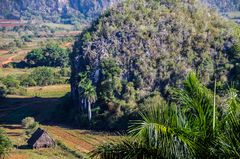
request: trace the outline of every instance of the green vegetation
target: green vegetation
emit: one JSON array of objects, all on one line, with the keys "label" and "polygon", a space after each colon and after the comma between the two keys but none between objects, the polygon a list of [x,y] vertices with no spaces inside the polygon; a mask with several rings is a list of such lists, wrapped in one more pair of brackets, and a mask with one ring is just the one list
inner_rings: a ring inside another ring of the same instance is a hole
[{"label": "green vegetation", "polygon": [[62,142],[61,141],[57,141],[57,146],[61,147],[64,151],[68,152],[77,158],[83,159],[84,157],[77,152],[73,150],[72,150],[68,147]]},{"label": "green vegetation", "polygon": [[[138,158],[216,158],[239,158],[239,130],[240,124],[239,115],[240,103],[236,93],[236,90],[230,89],[226,96],[215,99],[215,94],[199,82],[195,74],[191,73],[184,83],[184,89],[174,89],[172,96],[175,102],[168,104],[164,102],[160,104],[154,104],[146,109],[145,111],[140,113],[142,119],[137,121],[133,121],[129,129],[130,138],[117,143],[110,143],[102,145],[92,152],[92,157],[98,157],[104,159],[129,158],[133,159]],[[214,100],[217,100],[216,105],[215,104]],[[215,119],[217,119],[215,124]]]},{"label": "green vegetation", "polygon": [[[0,69],[0,95],[2,107],[0,115],[0,121],[6,124],[23,124],[14,127],[2,126],[7,131],[16,148],[12,151],[17,154],[26,155],[18,158],[81,158],[119,159],[126,158],[132,159],[143,158],[151,159],[158,158],[239,158],[240,145],[239,141],[240,123],[239,117],[240,103],[238,96],[240,85],[240,27],[231,21],[220,17],[218,13],[204,6],[197,0],[184,1],[180,0],[128,0],[110,9],[95,21],[79,35],[71,53],[70,49],[73,38],[60,38],[76,29],[81,29],[83,24],[73,15],[54,16],[61,13],[52,10],[52,16],[41,20],[70,23],[74,25],[57,24],[36,22],[32,23],[24,21],[22,26],[11,28],[2,28],[0,35],[0,47],[5,50],[0,50],[4,58],[0,58],[1,66],[6,68]],[[27,138],[39,127],[39,123],[57,142],[57,147],[46,151],[36,150],[21,150],[20,146],[24,146]],[[89,131],[92,129],[98,130],[128,132],[128,136],[120,140],[114,140],[98,132]],[[28,8],[21,14],[23,18],[36,17],[41,18],[43,13]],[[2,148],[7,148],[2,154],[7,154],[11,146],[10,142],[1,148],[1,131],[0,133],[0,153]],[[236,9],[231,3],[222,6]],[[81,129],[85,128],[90,130],[73,130],[70,126]],[[68,6],[63,13],[68,14],[73,10],[69,10]],[[232,83],[237,89],[229,88]],[[9,140],[2,132],[3,139]],[[55,38],[57,42],[48,42]],[[52,125],[48,126],[41,125],[46,123]],[[91,151],[90,156],[86,154]]]},{"label": "green vegetation", "polygon": [[3,158],[5,158],[8,154],[9,156],[10,151],[12,147],[12,144],[10,140],[7,136],[5,132],[1,129],[0,130],[0,157]]},{"label": "green vegetation", "polygon": [[7,88],[4,84],[0,83],[0,98],[2,98],[6,96],[7,92]]},{"label": "green vegetation", "polygon": [[25,130],[25,134],[29,137],[39,128],[39,123],[35,121],[36,120],[32,117],[27,117],[23,119],[22,122],[22,126],[23,126]]},{"label": "green vegetation", "polygon": [[108,11],[81,34],[75,44],[70,58],[71,62],[72,73],[71,80],[73,100],[75,107],[76,116],[75,120],[79,120],[78,125],[83,122],[86,115],[86,111],[78,108],[84,108],[86,98],[84,94],[88,94],[86,87],[81,85],[86,85],[96,90],[95,102],[91,102],[93,117],[92,123],[86,125],[91,125],[91,128],[101,128],[102,124],[106,129],[126,129],[128,120],[132,118],[136,118],[136,113],[138,112],[143,101],[157,92],[164,98],[168,98],[170,88],[180,86],[187,74],[191,71],[198,72],[200,81],[212,88],[216,79],[218,89],[225,89],[230,82],[234,82],[238,83],[238,49],[234,46],[238,45],[237,34],[239,26],[233,27],[232,22],[222,18],[216,12],[205,7],[197,1],[186,2],[182,1],[130,0],[122,3]]},{"label": "green vegetation", "polygon": [[25,79],[24,79],[22,75],[21,79],[22,78],[21,84],[24,86],[43,86],[57,84],[61,84],[65,83],[65,79],[61,77],[61,76],[58,72],[54,72],[54,70],[50,68],[44,67],[39,67],[35,69],[34,69],[29,76]]},{"label": "green vegetation", "polygon": [[47,66],[50,67],[64,67],[68,66],[69,62],[69,58],[68,60],[70,50],[59,47],[59,45],[55,44],[47,44],[45,48],[35,49],[34,49],[29,53],[27,55],[25,59],[26,59],[26,64],[31,67]]},{"label": "green vegetation", "polygon": [[[29,95],[31,96],[37,92],[36,90],[34,91],[31,89],[27,89],[28,87],[39,86],[44,86],[55,85],[64,84],[68,83],[67,80],[69,77],[68,69],[62,68],[64,69],[57,69],[45,67],[38,67],[33,69],[32,69],[27,73],[21,73],[17,75],[9,75],[1,77],[0,76],[1,88],[1,97],[2,97],[7,94],[22,95]],[[64,95],[63,93],[66,89],[62,90],[64,91],[59,90],[58,92],[50,92],[50,94],[56,93],[55,97],[56,96],[60,94]],[[37,94],[41,95],[41,92],[45,94],[49,94],[46,91],[45,93],[40,90]]]}]

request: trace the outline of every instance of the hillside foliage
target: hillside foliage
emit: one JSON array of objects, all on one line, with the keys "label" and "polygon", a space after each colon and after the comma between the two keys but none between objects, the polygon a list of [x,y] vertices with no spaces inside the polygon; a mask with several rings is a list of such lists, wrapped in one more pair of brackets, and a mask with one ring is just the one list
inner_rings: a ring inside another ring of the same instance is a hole
[{"label": "hillside foliage", "polygon": [[[222,18],[215,12],[205,7],[198,1],[190,1],[146,0],[130,0],[120,4],[116,7],[111,9],[102,16],[88,29],[83,32],[75,43],[71,57],[72,73],[71,83],[72,85],[72,95],[74,102],[77,107],[83,107],[79,85],[82,77],[78,75],[85,72],[97,91],[96,103],[92,105],[96,110],[95,115],[105,116],[109,121],[122,120],[125,114],[130,114],[138,109],[138,104],[153,92],[161,92],[161,96],[167,97],[169,88],[173,87],[179,87],[187,74],[191,71],[197,72],[202,82],[210,86],[213,84],[213,79],[216,78],[218,82],[218,87],[224,87],[224,83],[233,77],[231,72],[236,68],[232,62],[232,56],[230,53],[236,41],[233,35],[234,30],[228,25],[228,21]],[[237,52],[232,51],[233,55]]]}]

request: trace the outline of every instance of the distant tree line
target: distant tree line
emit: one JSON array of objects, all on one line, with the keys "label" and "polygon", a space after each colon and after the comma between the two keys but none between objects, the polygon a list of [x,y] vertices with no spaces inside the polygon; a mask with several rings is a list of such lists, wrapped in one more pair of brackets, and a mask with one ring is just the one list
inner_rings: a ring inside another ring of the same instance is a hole
[{"label": "distant tree line", "polygon": [[34,49],[30,52],[28,54],[25,59],[26,60],[26,64],[30,67],[48,66],[49,67],[65,67],[69,65],[69,54],[70,50],[68,49],[62,48],[58,45],[53,43],[49,44],[47,44],[46,47],[42,48]]},{"label": "distant tree line", "polygon": [[68,79],[70,75],[69,69],[65,68],[59,69],[61,70],[51,68],[49,67],[40,67],[33,69],[29,74],[17,75],[9,75],[5,77],[1,77],[0,80],[0,97],[4,97],[8,94],[26,95],[26,87],[37,86],[45,86],[59,84],[63,84],[68,83]]}]

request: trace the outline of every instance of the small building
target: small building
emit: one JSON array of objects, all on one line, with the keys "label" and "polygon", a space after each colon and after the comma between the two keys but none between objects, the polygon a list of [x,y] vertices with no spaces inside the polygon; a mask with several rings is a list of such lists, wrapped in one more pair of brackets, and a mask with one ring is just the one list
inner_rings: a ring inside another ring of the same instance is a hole
[{"label": "small building", "polygon": [[31,147],[33,149],[48,148],[50,148],[55,147],[55,143],[53,139],[49,136],[47,132],[40,128],[38,128],[32,135],[30,139],[27,142],[29,147]]}]

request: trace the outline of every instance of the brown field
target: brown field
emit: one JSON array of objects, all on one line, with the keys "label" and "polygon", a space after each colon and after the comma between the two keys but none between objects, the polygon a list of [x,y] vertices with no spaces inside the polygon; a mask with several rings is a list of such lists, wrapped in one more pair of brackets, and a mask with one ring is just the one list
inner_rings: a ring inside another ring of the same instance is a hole
[{"label": "brown field", "polygon": [[0,19],[0,27],[13,28],[11,27],[20,26],[24,26],[25,24],[25,22],[20,20],[14,20],[4,19]]},{"label": "brown field", "polygon": [[88,153],[94,149],[97,146],[106,142],[111,141],[115,141],[121,137],[114,135],[106,133],[100,132],[96,132],[89,130],[84,130],[70,129],[62,127],[56,126],[44,126],[45,129],[56,139],[61,141],[70,148],[74,150],[78,151],[82,153]]},{"label": "brown field", "polygon": [[19,50],[12,54],[8,53],[8,51],[6,50],[1,50],[0,53],[1,54],[0,57],[0,67],[4,67],[3,66],[8,64],[12,62],[18,62],[24,59],[24,58],[29,51],[32,51],[28,49],[22,49],[24,50]]},{"label": "brown field", "polygon": [[[13,53],[11,54],[10,55],[9,50],[0,50],[0,68],[12,62],[19,62],[23,60],[29,51],[30,52],[32,49],[40,47],[36,42],[30,42],[28,43],[27,44],[25,48],[23,48],[19,49]],[[68,48],[72,47],[73,43],[74,42],[66,42],[61,45],[61,47],[65,47]]]}]

